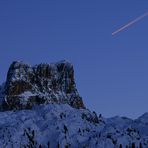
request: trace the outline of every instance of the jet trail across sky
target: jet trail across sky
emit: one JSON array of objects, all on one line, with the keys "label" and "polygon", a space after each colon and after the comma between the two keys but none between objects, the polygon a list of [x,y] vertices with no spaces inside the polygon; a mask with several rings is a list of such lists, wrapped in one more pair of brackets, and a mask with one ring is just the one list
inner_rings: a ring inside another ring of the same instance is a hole
[{"label": "jet trail across sky", "polygon": [[147,16],[148,16],[148,12],[147,12],[142,15],[138,17],[134,20],[125,25],[112,33],[112,35],[114,35],[129,27],[142,19]]}]

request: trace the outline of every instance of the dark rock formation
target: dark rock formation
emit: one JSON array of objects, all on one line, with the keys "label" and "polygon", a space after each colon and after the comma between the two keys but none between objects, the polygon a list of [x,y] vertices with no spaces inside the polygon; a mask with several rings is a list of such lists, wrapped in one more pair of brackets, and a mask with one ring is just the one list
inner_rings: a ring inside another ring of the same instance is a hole
[{"label": "dark rock formation", "polygon": [[40,104],[55,103],[53,102],[68,104],[75,108],[85,108],[82,99],[79,95],[76,88],[74,78],[74,71],[73,66],[71,63],[64,61],[59,62],[54,64],[40,64],[33,67],[29,65],[22,62],[17,62],[17,61],[12,63],[8,71],[6,83],[5,84],[3,104],[3,108],[8,109],[21,109],[32,108],[33,105]]}]

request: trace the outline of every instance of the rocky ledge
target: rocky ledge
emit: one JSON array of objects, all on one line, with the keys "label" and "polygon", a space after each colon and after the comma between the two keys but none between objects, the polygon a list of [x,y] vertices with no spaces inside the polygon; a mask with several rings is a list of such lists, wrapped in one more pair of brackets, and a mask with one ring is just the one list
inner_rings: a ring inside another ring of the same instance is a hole
[{"label": "rocky ledge", "polygon": [[3,110],[24,109],[29,109],[33,107],[35,105],[44,104],[55,103],[64,104],[68,104],[73,107],[76,108],[85,108],[82,99],[79,94],[76,88],[76,85],[74,79],[74,72],[73,65],[70,63],[66,61],[62,61],[57,63],[47,64],[41,64],[33,66],[31,66],[22,62],[16,61],[11,64],[7,74],[7,78],[5,83],[1,89],[1,109]]}]

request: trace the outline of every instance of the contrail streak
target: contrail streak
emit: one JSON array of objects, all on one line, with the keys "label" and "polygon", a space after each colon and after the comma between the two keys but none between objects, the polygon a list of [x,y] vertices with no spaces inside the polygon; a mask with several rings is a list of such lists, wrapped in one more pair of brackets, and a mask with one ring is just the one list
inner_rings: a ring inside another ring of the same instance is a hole
[{"label": "contrail streak", "polygon": [[138,17],[134,20],[125,25],[112,33],[112,35],[114,35],[129,27],[142,19],[147,16],[148,16],[148,12],[147,12],[142,15]]}]

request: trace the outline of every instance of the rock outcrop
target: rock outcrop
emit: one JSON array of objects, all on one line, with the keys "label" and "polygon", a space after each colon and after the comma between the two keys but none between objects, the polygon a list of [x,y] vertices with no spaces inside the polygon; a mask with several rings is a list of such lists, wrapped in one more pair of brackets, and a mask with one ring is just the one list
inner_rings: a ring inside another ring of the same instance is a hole
[{"label": "rock outcrop", "polygon": [[51,64],[40,64],[32,67],[29,65],[22,62],[21,62],[16,61],[11,64],[7,74],[7,77],[6,82],[4,88],[4,97],[2,105],[4,109],[25,109],[32,108],[33,105],[40,104],[57,103],[68,104],[73,107],[76,108],[85,108],[82,99],[79,95],[77,90],[76,87],[74,79],[74,72],[73,65],[70,63],[66,61],[62,61],[57,63]]}]

